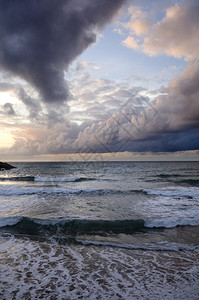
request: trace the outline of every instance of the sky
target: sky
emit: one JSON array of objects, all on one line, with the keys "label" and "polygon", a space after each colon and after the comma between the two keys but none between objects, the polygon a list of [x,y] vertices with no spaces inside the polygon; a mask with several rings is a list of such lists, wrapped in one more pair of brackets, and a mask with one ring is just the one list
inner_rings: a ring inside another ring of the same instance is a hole
[{"label": "sky", "polygon": [[49,161],[136,160],[199,160],[199,0],[193,0],[64,0],[43,0],[9,0],[0,2],[0,161]]}]

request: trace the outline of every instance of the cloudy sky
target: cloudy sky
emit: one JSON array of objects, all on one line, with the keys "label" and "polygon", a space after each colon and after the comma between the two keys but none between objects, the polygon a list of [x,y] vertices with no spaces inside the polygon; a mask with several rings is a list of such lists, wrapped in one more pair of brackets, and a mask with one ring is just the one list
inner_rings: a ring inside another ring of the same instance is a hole
[{"label": "cloudy sky", "polygon": [[9,0],[0,2],[0,161],[57,160],[199,160],[199,0],[59,0],[59,6],[56,0]]}]

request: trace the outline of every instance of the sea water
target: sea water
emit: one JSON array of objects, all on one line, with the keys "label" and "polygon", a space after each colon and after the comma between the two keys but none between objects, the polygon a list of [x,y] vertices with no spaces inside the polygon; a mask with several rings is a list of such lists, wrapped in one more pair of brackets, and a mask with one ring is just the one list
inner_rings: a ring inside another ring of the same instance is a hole
[{"label": "sea water", "polygon": [[199,162],[45,162],[41,163],[15,163],[16,169],[0,172],[0,261],[1,265],[0,282],[0,299],[199,299]]}]

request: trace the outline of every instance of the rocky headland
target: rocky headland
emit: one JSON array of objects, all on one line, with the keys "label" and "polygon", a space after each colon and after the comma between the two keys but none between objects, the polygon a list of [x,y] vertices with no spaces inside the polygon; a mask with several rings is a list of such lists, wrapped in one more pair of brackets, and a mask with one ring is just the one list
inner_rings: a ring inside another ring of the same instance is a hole
[{"label": "rocky headland", "polygon": [[7,163],[0,162],[0,171],[9,170],[15,168],[17,168]]}]

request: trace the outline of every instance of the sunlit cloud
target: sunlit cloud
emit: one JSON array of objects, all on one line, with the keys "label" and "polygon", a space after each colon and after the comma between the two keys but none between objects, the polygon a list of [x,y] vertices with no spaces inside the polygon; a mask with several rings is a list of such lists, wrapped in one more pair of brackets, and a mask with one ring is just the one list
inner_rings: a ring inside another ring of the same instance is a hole
[{"label": "sunlit cloud", "polygon": [[121,25],[129,31],[128,37],[122,43],[127,47],[140,50],[149,55],[153,56],[161,54],[171,55],[177,58],[185,57],[188,61],[198,58],[199,48],[199,42],[197,37],[199,34],[199,7],[197,1],[192,0],[190,1],[184,1],[183,5],[176,4],[168,8],[164,18],[154,23],[147,21],[147,14],[140,9],[134,10],[133,6],[129,12],[130,14],[130,20]]},{"label": "sunlit cloud", "polygon": [[[27,82],[17,81],[12,83],[11,74],[0,80],[0,106],[1,148],[7,149],[5,157],[17,157],[30,159],[34,157],[45,160],[45,156],[57,160],[67,158],[83,159],[82,153],[91,157],[99,156],[103,159],[140,160],[149,158],[157,160],[164,157],[183,159],[188,150],[190,159],[198,156],[199,142],[199,55],[199,44],[198,40],[199,32],[199,7],[196,1],[186,1],[168,6],[164,15],[160,14],[154,18],[144,6],[130,6],[127,16],[122,16],[124,21],[116,22],[112,28],[115,35],[117,29],[118,47],[117,54],[112,50],[113,54],[121,58],[119,51],[127,50],[126,54],[131,57],[129,53],[139,53],[141,58],[140,63],[147,63],[147,60],[164,59],[166,57],[186,61],[187,66],[183,71],[174,61],[157,74],[157,78],[164,77],[164,87],[161,82],[159,88],[146,88],[145,82],[150,80],[149,75],[121,77],[117,79],[102,76],[104,70],[102,64],[80,58],[75,60],[77,53],[81,53],[91,44],[95,42],[95,38],[77,46],[78,50],[67,60],[63,59],[64,68],[60,67],[60,58],[57,56],[60,50],[55,55],[55,66],[58,62],[58,73],[50,68],[50,75],[44,85],[40,86],[35,82],[30,69],[31,65],[28,60],[24,62],[24,70],[28,71]],[[103,27],[110,22],[121,5],[120,1],[111,1],[109,14],[105,17],[99,15],[99,20],[93,20],[95,26]],[[91,2],[87,0],[77,12],[72,3],[68,13],[73,9],[79,18],[79,11],[85,16]],[[80,36],[75,37],[68,51],[72,53],[75,44],[83,33],[79,32]],[[45,64],[41,64],[41,76],[46,76]],[[111,34],[109,29],[107,35],[111,47]],[[56,96],[56,91],[60,86],[61,94]],[[129,63],[134,70],[134,62],[129,59]],[[92,31],[88,24],[88,31],[93,34],[98,34]],[[13,74],[13,69],[4,65],[5,69],[10,70]],[[24,78],[23,71],[16,74]],[[98,2],[94,0],[94,6],[98,6]],[[49,85],[55,80],[52,86],[48,91]],[[52,61],[48,58],[47,65]],[[84,32],[86,38],[89,32]],[[50,95],[48,100],[43,98]],[[119,68],[116,63],[115,69]]]}]

